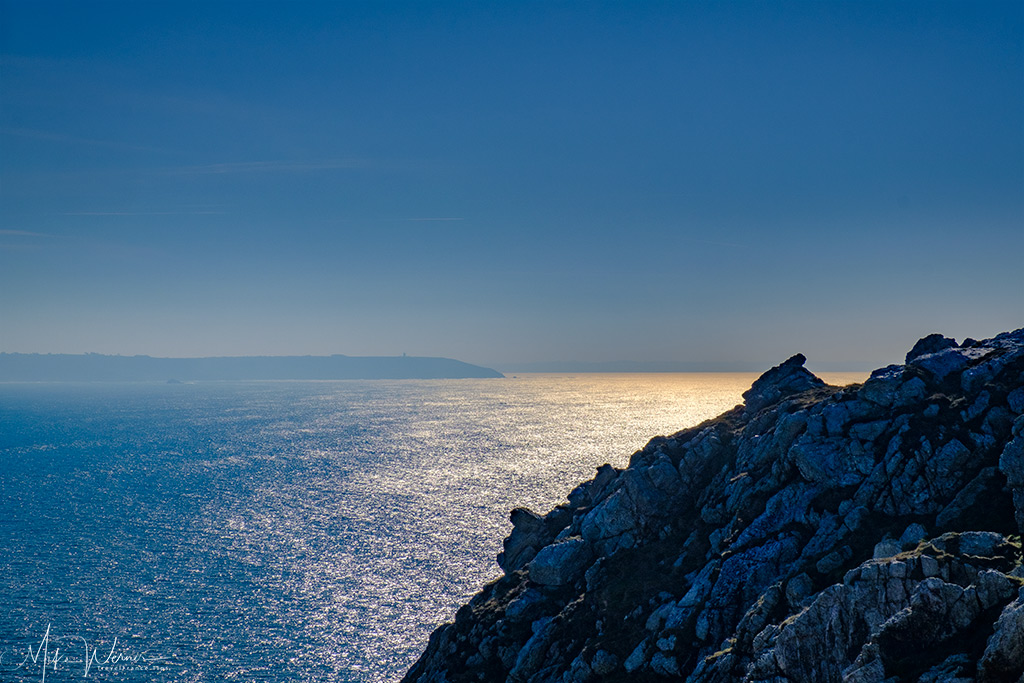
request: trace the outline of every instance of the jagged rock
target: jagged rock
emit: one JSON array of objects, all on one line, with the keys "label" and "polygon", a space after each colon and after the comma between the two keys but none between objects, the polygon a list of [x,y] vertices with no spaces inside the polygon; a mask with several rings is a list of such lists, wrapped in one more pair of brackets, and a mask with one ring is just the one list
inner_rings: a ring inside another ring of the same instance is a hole
[{"label": "jagged rock", "polygon": [[652,657],[649,666],[653,672],[666,676],[678,676],[680,672],[678,663],[673,656],[660,652],[656,652]]},{"label": "jagged rock", "polygon": [[516,622],[532,620],[538,617],[550,601],[542,591],[535,588],[529,588],[508,604],[505,611],[505,618],[512,622]]},{"label": "jagged rock", "polygon": [[591,548],[583,539],[575,538],[555,543],[540,550],[528,566],[530,580],[540,584],[551,586],[559,586],[573,583],[582,575],[592,556]]},{"label": "jagged rock", "polygon": [[1019,415],[1024,413],[1024,387],[1013,390],[1007,396],[1007,404],[1010,410]]},{"label": "jagged rock", "polygon": [[776,403],[787,396],[813,388],[824,386],[824,382],[802,367],[806,361],[806,357],[802,354],[796,354],[778,366],[772,368],[755,381],[750,389],[743,394],[747,414],[753,414],[768,406]]},{"label": "jagged rock", "polygon": [[439,628],[405,681],[558,683],[685,678],[690,683],[751,683],[1016,681],[1024,675],[1024,586],[1020,534],[1024,527],[1024,330],[960,344],[936,334],[919,341],[907,356],[907,363],[877,370],[860,387],[829,388],[805,369],[800,354],[767,372],[744,394],[746,404],[697,427],[653,440],[621,471],[606,465],[546,516],[517,508],[499,561],[505,573],[458,612],[454,623]]},{"label": "jagged rock", "polygon": [[532,635],[522,647],[508,676],[509,683],[525,682],[538,671],[557,633],[557,625],[553,618],[547,617],[536,622],[532,626]]},{"label": "jagged rock", "polygon": [[994,631],[988,641],[979,665],[979,680],[986,681],[1011,680],[1013,675],[1019,671],[1024,660],[1024,588],[1021,588],[1016,600],[1005,607],[995,625]]},{"label": "jagged rock", "polygon": [[904,366],[896,365],[892,365],[873,371],[858,391],[858,399],[883,407],[891,406],[896,398],[897,392],[903,381],[904,371]]},{"label": "jagged rock", "polygon": [[936,525],[941,528],[952,528],[960,525],[960,520],[968,519],[973,509],[987,507],[993,493],[1004,488],[1005,481],[998,473],[996,467],[988,467],[982,469],[977,476],[956,493],[953,499],[936,517]]},{"label": "jagged rock", "polygon": [[928,533],[924,526],[919,523],[911,523],[904,531],[899,540],[902,547],[911,546],[915,546],[921,541],[928,537]]},{"label": "jagged rock", "polygon": [[946,349],[942,351],[922,356],[915,359],[913,365],[925,371],[931,380],[936,383],[941,383],[951,374],[960,372],[965,369],[971,359],[971,354],[967,353],[962,349],[957,347]]},{"label": "jagged rock", "polygon": [[928,389],[926,383],[918,377],[913,377],[901,384],[896,391],[894,405],[900,407],[911,405],[920,401],[928,395]]},{"label": "jagged rock", "polygon": [[826,485],[851,486],[860,483],[871,471],[875,463],[871,453],[863,450],[855,451],[834,439],[822,440],[804,435],[794,445],[789,452],[802,477],[808,481]]},{"label": "jagged rock", "polygon": [[998,466],[1012,492],[1013,500],[1016,512],[1016,522],[1019,530],[1024,534],[1024,416],[1020,416],[1014,423],[1013,428],[1014,438],[1007,443],[1000,456]]},{"label": "jagged rock", "polygon": [[974,683],[974,679],[966,675],[960,676],[969,670],[972,663],[970,657],[964,654],[955,654],[947,658],[927,671],[918,678],[918,683]]},{"label": "jagged rock", "polygon": [[908,365],[921,356],[932,354],[951,348],[958,346],[954,339],[945,337],[939,333],[934,333],[918,340],[912,348],[906,355],[905,361]]},{"label": "jagged rock", "polygon": [[1008,541],[998,533],[983,531],[974,531],[972,532],[964,532],[958,535],[958,549],[961,554],[985,558],[994,556]]},{"label": "jagged rock", "polygon": [[526,508],[514,508],[509,516],[513,526],[513,531],[504,543],[504,551],[498,555],[498,564],[508,572],[521,567],[535,555],[538,548],[544,546],[545,534],[545,524],[541,516]]},{"label": "jagged rock", "polygon": [[885,539],[875,545],[872,555],[873,559],[880,559],[892,557],[896,555],[902,551],[903,545],[900,541],[893,539]]},{"label": "jagged rock", "polygon": [[[914,653],[907,647],[913,643],[949,643],[950,649],[957,646],[956,640],[976,627],[976,622],[986,609],[1007,601],[1016,591],[1017,582],[996,571],[975,572],[964,555],[959,557],[942,552],[936,559],[943,575],[970,582],[966,587],[937,577],[919,579],[921,554],[866,563],[848,573],[844,581],[822,591],[809,608],[784,624],[776,640],[773,658],[763,658],[752,673],[751,680],[772,675],[783,675],[798,681],[840,680],[845,670],[858,671],[856,680],[884,680],[889,671]],[[976,540],[951,536],[940,543],[945,549]],[[947,651],[933,665],[945,661]]]},{"label": "jagged rock", "polygon": [[645,663],[645,658],[650,644],[645,640],[638,644],[626,659],[624,663],[624,667],[627,672],[631,673],[641,668]]},{"label": "jagged rock", "polygon": [[560,531],[570,522],[572,517],[565,508],[556,508],[547,515],[541,516],[526,508],[514,508],[510,514],[510,520],[513,525],[513,531],[505,541],[503,552],[498,554],[497,563],[508,573],[523,567],[536,555],[537,551],[552,542]]},{"label": "jagged rock", "polygon": [[613,654],[605,650],[598,650],[594,654],[590,664],[591,669],[593,673],[599,676],[607,675],[616,669],[619,663],[619,659]]},{"label": "jagged rock", "polygon": [[595,501],[600,500],[610,484],[615,480],[619,473],[616,469],[607,463],[598,468],[594,479],[581,484],[567,496],[570,505],[573,509],[577,509],[591,506]]},{"label": "jagged rock", "polygon": [[965,393],[973,393],[983,388],[995,379],[1002,371],[1009,357],[992,349],[982,348],[976,350],[971,354],[974,358],[981,354],[985,359],[964,371],[961,377],[961,384]]},{"label": "jagged rock", "polygon": [[806,573],[802,573],[787,582],[786,589],[786,597],[791,610],[795,610],[804,606],[808,597],[813,594],[813,582],[810,576]]},{"label": "jagged rock", "polygon": [[584,517],[581,529],[583,538],[587,541],[599,546],[608,545],[601,543],[608,540],[619,538],[636,528],[639,516],[631,498],[625,489],[620,488],[591,511]]}]

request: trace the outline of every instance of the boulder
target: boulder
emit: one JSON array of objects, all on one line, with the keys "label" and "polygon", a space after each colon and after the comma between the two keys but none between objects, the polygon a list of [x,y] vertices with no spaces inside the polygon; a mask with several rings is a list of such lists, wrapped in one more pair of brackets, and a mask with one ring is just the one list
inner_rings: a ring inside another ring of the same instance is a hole
[{"label": "boulder", "polygon": [[912,348],[906,355],[905,362],[910,364],[921,356],[937,353],[944,350],[957,347],[958,345],[954,339],[946,337],[940,334],[935,333],[919,339]]},{"label": "boulder", "polygon": [[811,389],[824,386],[824,382],[803,367],[806,357],[802,354],[796,354],[781,364],[772,368],[759,377],[743,395],[747,415],[751,415],[773,404],[790,395]]},{"label": "boulder", "polygon": [[571,538],[547,546],[540,550],[528,566],[530,580],[536,583],[549,586],[561,586],[573,583],[581,577],[588,566],[592,557],[592,552],[588,543],[581,538]]},{"label": "boulder", "polygon": [[1016,599],[1005,607],[997,620],[993,634],[989,638],[978,668],[980,681],[997,681],[1012,680],[1013,675],[1021,670],[1021,662],[1024,662],[1024,588],[1021,588]]}]

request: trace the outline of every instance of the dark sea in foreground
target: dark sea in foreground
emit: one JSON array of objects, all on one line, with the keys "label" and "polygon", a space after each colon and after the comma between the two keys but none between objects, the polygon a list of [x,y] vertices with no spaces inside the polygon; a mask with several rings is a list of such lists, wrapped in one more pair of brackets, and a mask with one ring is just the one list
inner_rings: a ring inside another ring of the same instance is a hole
[{"label": "dark sea in foreground", "polygon": [[[396,680],[417,658],[430,632],[499,571],[494,558],[509,530],[508,511],[522,505],[546,512],[605,461],[621,467],[651,437],[693,425],[736,405],[755,374],[523,375],[506,379],[295,382],[216,382],[189,384],[0,384],[0,681],[102,681],[302,681],[371,682]],[[833,384],[859,381],[863,375],[822,375]]]}]

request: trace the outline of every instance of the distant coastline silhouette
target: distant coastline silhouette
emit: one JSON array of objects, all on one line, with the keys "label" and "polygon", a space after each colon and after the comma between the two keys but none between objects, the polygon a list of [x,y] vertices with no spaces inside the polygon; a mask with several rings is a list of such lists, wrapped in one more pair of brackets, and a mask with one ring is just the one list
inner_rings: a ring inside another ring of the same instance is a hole
[{"label": "distant coastline silhouette", "polygon": [[404,356],[254,356],[187,358],[158,358],[147,356],[123,356],[96,354],[38,354],[0,353],[0,381],[136,381],[273,380],[392,379],[499,378],[504,376],[495,370],[448,358]]}]

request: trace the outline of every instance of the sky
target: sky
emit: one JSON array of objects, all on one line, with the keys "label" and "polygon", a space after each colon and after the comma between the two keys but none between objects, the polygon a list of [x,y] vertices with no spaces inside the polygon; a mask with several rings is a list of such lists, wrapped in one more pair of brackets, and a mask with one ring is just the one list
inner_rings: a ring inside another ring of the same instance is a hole
[{"label": "sky", "polygon": [[856,369],[898,362],[916,339],[931,332],[979,339],[1024,326],[1024,2],[204,2],[58,3],[0,0],[0,351],[174,356],[322,354],[444,356],[492,366],[552,360],[777,364],[799,350],[814,363]]}]

